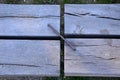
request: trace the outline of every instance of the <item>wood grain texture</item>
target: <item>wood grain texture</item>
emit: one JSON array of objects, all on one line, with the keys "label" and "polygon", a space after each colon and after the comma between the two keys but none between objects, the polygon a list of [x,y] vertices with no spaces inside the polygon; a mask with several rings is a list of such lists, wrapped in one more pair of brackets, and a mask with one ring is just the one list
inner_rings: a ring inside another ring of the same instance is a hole
[{"label": "wood grain texture", "polygon": [[120,28],[120,4],[85,4],[87,5],[83,4],[66,4],[65,7],[65,33],[68,34],[109,34],[107,35],[111,34],[120,35],[120,30],[119,32]]},{"label": "wood grain texture", "polygon": [[72,44],[73,45],[75,46],[77,50],[75,51],[74,51],[70,48],[67,46],[65,46],[65,75],[68,76],[99,76],[120,77],[120,40],[112,39],[68,39]]},{"label": "wood grain texture", "polygon": [[0,76],[19,76],[23,75],[23,76],[27,75],[36,76],[59,76],[60,74],[60,53],[60,47],[59,41],[52,41],[46,40],[42,41],[38,41],[32,40],[34,41],[20,40],[22,41],[17,40],[11,41],[13,40],[0,40],[0,71]]},{"label": "wood grain texture", "polygon": [[[52,41],[48,40],[40,41],[31,40],[33,41],[27,40],[29,41],[25,40],[0,40],[0,76],[12,76],[16,75],[17,76],[24,75],[39,76],[59,76],[60,74],[60,53],[60,46],[59,41]],[[10,35],[15,36],[26,36],[24,35],[31,36],[57,36],[48,26],[48,24],[50,24],[56,29],[59,31],[60,21],[60,9],[58,5],[26,5],[0,4],[0,35],[3,36],[5,35],[10,36]],[[54,49],[54,53],[53,51]]]},{"label": "wood grain texture", "polygon": [[0,35],[15,35],[20,36],[18,35],[22,36],[24,35],[43,36],[58,36],[52,32],[47,26],[49,24],[51,24],[58,31],[60,30],[60,6],[58,5],[24,5],[8,4],[0,4]]}]

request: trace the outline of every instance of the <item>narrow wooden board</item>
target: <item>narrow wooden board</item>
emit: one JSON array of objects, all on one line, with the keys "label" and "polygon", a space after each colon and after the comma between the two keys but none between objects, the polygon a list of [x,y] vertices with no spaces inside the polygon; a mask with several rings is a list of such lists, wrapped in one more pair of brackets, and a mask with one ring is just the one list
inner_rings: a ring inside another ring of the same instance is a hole
[{"label": "narrow wooden board", "polygon": [[111,34],[120,35],[120,30],[119,32],[120,28],[120,4],[66,4],[65,7],[65,33],[68,34],[109,34],[107,35]]},{"label": "narrow wooden board", "polygon": [[112,39],[69,39],[69,40],[74,46],[78,50],[74,51],[70,48],[67,46],[65,46],[65,76],[102,76],[107,77],[105,76],[110,77],[120,77],[120,40]]},{"label": "narrow wooden board", "polygon": [[42,36],[57,36],[55,35],[57,34],[53,33],[51,29],[49,29],[47,25],[50,24],[56,29],[59,31],[60,29],[60,6],[58,5],[24,5],[8,4],[0,4],[0,35],[12,35],[19,36],[28,35],[39,36],[37,35]]},{"label": "narrow wooden board", "polygon": [[22,41],[17,40],[11,41],[13,40],[0,40],[0,76],[31,76],[59,76],[60,74],[60,45],[59,41],[52,41],[46,40],[42,41],[38,41],[32,40],[34,41],[30,41],[24,40],[26,41],[20,40]]}]

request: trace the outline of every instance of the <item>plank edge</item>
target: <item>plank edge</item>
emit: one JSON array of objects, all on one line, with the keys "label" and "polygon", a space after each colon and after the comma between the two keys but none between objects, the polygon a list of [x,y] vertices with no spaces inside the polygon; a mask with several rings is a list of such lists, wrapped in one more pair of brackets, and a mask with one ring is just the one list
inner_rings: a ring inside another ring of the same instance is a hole
[{"label": "plank edge", "polygon": [[55,75],[49,74],[51,75],[44,75],[46,74],[42,75],[44,74],[36,75],[30,75],[24,74],[26,75],[22,74],[24,75],[0,75],[0,77],[24,77],[28,76],[41,77],[59,77],[60,76],[59,72],[58,74],[53,74]]},{"label": "plank edge", "polygon": [[85,73],[65,73],[65,76],[86,76],[93,77],[91,76],[96,77],[120,77],[120,74],[97,74]]}]

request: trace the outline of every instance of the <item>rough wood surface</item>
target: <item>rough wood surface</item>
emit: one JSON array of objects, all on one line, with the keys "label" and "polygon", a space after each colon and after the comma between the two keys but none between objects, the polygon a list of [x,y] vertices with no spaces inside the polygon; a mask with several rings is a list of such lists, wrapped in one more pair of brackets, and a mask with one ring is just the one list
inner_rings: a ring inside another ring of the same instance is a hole
[{"label": "rough wood surface", "polygon": [[66,4],[65,7],[65,33],[68,34],[113,34],[120,35],[120,30],[119,32],[120,28],[120,4],[85,4],[87,5],[83,4],[79,5],[80,4]]},{"label": "rough wood surface", "polygon": [[0,35],[29,35],[50,36],[56,36],[56,34],[51,31],[47,26],[49,24],[51,24],[56,29],[59,31],[60,29],[60,7],[57,5],[23,5],[7,4],[0,4]]},{"label": "rough wood surface", "polygon": [[[22,41],[16,40],[0,40],[0,76],[12,76],[16,75],[18,76],[23,75],[23,76],[27,75],[36,76],[59,76],[60,74],[60,48],[59,41],[49,41],[51,40],[45,41],[47,40],[42,41],[38,41],[32,40],[33,41],[21,40]],[[60,21],[60,9],[58,5],[26,5],[0,4],[0,35],[2,36],[6,35],[19,36],[26,36],[24,35],[31,36],[57,36],[48,26],[48,24],[50,24],[56,29],[59,31]]]},{"label": "rough wood surface", "polygon": [[[75,51],[66,46],[65,49],[65,75],[68,76],[107,76],[120,77],[120,40],[110,39],[69,39],[74,46],[75,46],[77,50]],[[81,5],[77,4],[66,4],[65,7],[65,33],[68,34],[106,34],[108,35],[113,34],[120,35],[120,4],[115,4],[117,5],[111,4],[90,4],[84,5],[86,4]]]},{"label": "rough wood surface", "polygon": [[36,76],[59,76],[60,72],[60,53],[59,41],[28,41],[27,40],[23,41],[13,40],[15,41],[9,40],[0,40],[0,76],[19,76],[23,75],[23,76],[27,75]]},{"label": "rough wood surface", "polygon": [[65,48],[65,75],[68,76],[105,76],[116,77],[120,77],[120,40],[112,39],[69,39],[70,42],[75,46],[77,50],[75,51],[74,51],[70,48],[67,46]]}]

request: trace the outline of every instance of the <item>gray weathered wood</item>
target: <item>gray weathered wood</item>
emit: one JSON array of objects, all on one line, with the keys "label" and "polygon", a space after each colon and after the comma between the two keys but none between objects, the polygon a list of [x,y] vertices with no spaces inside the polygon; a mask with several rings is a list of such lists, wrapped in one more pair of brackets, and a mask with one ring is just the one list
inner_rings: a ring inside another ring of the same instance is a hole
[{"label": "gray weathered wood", "polygon": [[19,76],[23,75],[23,76],[27,75],[36,76],[59,76],[60,72],[60,53],[59,41],[41,41],[26,41],[28,40],[23,41],[13,40],[15,41],[9,40],[0,40],[0,76]]},{"label": "gray weathered wood", "polygon": [[70,42],[75,46],[77,50],[75,51],[74,51],[70,48],[67,46],[65,48],[65,75],[68,76],[103,76],[116,77],[120,77],[120,40],[112,39],[69,39]]},{"label": "gray weathered wood", "polygon": [[53,33],[47,26],[49,24],[53,25],[55,29],[60,30],[60,7],[57,5],[23,5],[7,4],[0,4],[0,35],[23,35],[21,36],[25,35],[46,36],[53,36],[57,35]]},{"label": "gray weathered wood", "polygon": [[113,34],[120,35],[120,30],[119,32],[120,28],[120,4],[85,4],[87,5],[83,4],[79,5],[80,4],[66,4],[65,7],[65,33],[68,34]]},{"label": "gray weathered wood", "polygon": [[[19,76],[23,75],[23,76],[27,75],[36,76],[59,76],[60,74],[60,57],[59,52],[60,54],[60,48],[59,41],[45,41],[47,40],[42,41],[38,41],[32,40],[34,41],[20,40],[22,41],[16,40],[0,40],[0,76],[15,76],[13,75]],[[25,36],[23,35],[32,36],[57,36],[48,26],[48,24],[50,24],[56,29],[59,31],[60,21],[60,9],[58,5],[22,5],[4,4],[0,4],[0,35],[2,36],[6,35]]]}]

